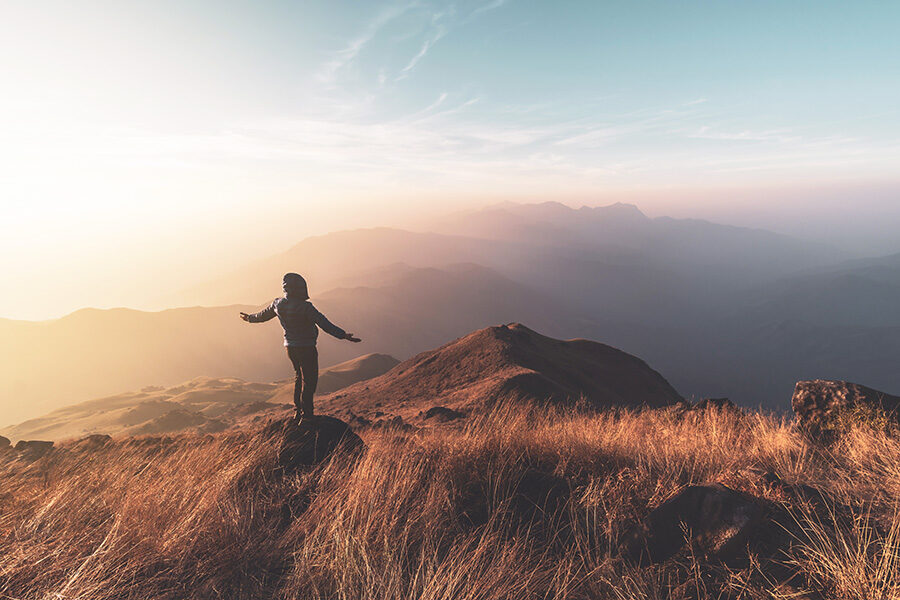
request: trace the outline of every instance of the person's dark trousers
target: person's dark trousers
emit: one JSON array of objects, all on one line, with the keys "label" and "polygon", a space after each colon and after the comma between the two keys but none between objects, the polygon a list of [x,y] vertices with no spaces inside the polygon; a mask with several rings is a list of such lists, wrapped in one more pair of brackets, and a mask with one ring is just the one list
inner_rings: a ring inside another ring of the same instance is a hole
[{"label": "person's dark trousers", "polygon": [[318,380],[318,355],[316,346],[301,347],[297,346],[287,346],[287,352],[295,370],[294,403],[299,413],[305,417],[312,417],[314,413],[313,400]]}]

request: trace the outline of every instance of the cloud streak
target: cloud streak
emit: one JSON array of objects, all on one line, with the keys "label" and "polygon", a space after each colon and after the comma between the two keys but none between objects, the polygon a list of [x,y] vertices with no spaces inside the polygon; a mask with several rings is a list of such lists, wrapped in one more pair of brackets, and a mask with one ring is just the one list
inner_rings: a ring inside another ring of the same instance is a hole
[{"label": "cloud streak", "polygon": [[[502,118],[507,112],[469,112],[480,102],[477,97],[450,103],[451,94],[443,92],[424,109],[385,120],[366,113],[356,119],[338,118],[289,117],[237,122],[222,130],[203,133],[164,133],[134,128],[94,129],[90,131],[20,131],[23,145],[16,149],[26,164],[41,147],[57,148],[56,156],[42,156],[43,163],[51,160],[84,170],[109,168],[130,169],[230,170],[237,166],[259,175],[275,173],[289,180],[300,176],[324,185],[344,184],[349,173],[355,182],[376,185],[416,181],[438,186],[475,182],[488,188],[507,187],[518,189],[529,185],[578,186],[637,183],[652,179],[706,178],[742,174],[828,171],[833,173],[843,168],[886,168],[900,159],[900,144],[873,145],[869,140],[832,136],[806,137],[784,130],[721,129],[711,126],[685,130],[682,122],[685,117],[703,118],[703,114],[668,108],[605,116],[603,122],[546,120],[530,125]],[[10,154],[5,166],[15,170],[16,158]]]},{"label": "cloud streak", "polygon": [[321,66],[317,74],[317,78],[320,82],[328,84],[334,83],[339,71],[355,60],[363,50],[377,35],[383,28],[415,7],[417,3],[410,3],[390,6],[380,12],[366,27],[362,34],[348,42],[344,48],[334,53],[332,57]]},{"label": "cloud streak", "polygon": [[406,65],[401,70],[400,76],[398,74],[397,80],[407,77],[409,74],[424,57],[431,48],[435,44],[446,35],[446,31],[442,26],[438,31],[429,38],[425,40],[418,53],[414,55]]},{"label": "cloud streak", "polygon": [[472,11],[471,16],[474,17],[482,14],[487,12],[495,10],[503,6],[508,3],[508,0],[493,0],[493,1],[479,7]]}]

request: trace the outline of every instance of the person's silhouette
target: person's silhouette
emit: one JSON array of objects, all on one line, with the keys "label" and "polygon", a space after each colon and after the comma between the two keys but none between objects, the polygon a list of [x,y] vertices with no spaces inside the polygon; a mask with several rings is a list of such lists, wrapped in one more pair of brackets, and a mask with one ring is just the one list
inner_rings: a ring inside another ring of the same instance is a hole
[{"label": "person's silhouette", "polygon": [[307,284],[304,278],[296,273],[286,273],[283,279],[284,297],[275,299],[267,308],[254,314],[240,313],[242,320],[252,323],[265,322],[277,316],[284,330],[284,344],[295,371],[294,402],[296,409],[295,418],[298,422],[312,419],[314,415],[313,398],[318,383],[318,355],[316,345],[319,328],[339,339],[357,342],[361,340],[332,323],[312,305],[309,299]]}]

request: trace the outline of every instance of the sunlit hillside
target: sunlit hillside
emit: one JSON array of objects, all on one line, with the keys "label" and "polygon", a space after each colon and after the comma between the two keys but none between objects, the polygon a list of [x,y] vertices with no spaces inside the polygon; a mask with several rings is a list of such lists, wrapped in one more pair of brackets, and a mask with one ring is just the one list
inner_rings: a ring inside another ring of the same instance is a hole
[{"label": "sunlit hillside", "polygon": [[[252,382],[234,378],[199,377],[175,386],[148,386],[135,391],[108,396],[70,405],[33,419],[0,429],[0,434],[14,441],[35,439],[55,441],[81,437],[92,434],[111,435],[138,435],[176,433],[188,430],[201,433],[222,431],[251,417],[259,418],[268,413],[283,413],[293,406],[294,379],[272,382]],[[369,354],[320,370],[318,394],[328,394],[363,380],[381,375],[400,362],[391,356],[380,354]]]},{"label": "sunlit hillside", "polygon": [[[0,593],[7,598],[229,598],[458,599],[559,598],[674,599],[768,598],[887,599],[900,594],[900,548],[897,513],[900,484],[900,437],[856,427],[830,448],[806,441],[788,421],[715,409],[585,413],[506,406],[464,427],[425,429],[412,433],[380,429],[360,431],[367,448],[361,455],[338,452],[320,466],[281,478],[274,472],[279,440],[259,427],[214,435],[119,440],[100,447],[52,453],[30,465],[6,464],[0,477]],[[641,522],[652,524],[653,511],[697,489],[691,485],[720,483],[755,510],[751,521],[739,521],[738,543],[717,549],[704,534],[730,535],[730,504],[709,504],[695,530],[680,530],[669,552],[646,559],[633,544]]]}]

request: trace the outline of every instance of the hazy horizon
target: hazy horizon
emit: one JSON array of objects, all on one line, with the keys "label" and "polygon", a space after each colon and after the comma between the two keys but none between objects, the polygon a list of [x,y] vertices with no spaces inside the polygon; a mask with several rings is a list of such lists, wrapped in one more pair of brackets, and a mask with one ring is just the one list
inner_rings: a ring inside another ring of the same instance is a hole
[{"label": "hazy horizon", "polygon": [[176,288],[283,249],[310,235],[367,226],[410,226],[430,217],[508,200],[597,206],[618,201],[635,203],[650,216],[689,217],[767,229],[842,247],[855,257],[900,252],[893,232],[900,223],[900,101],[900,44],[893,30],[899,8],[879,3],[755,4],[643,2],[618,5],[584,2],[547,5],[521,0],[466,2],[283,3],[223,4],[204,1],[145,3],[10,2],[1,7],[0,189],[4,214],[0,264],[5,279],[0,317],[49,318],[85,306],[152,305],[153,287]]},{"label": "hazy horizon", "polygon": [[[265,240],[254,236],[232,239],[226,252],[212,239],[192,238],[190,245],[183,240],[168,249],[153,249],[157,270],[136,269],[116,256],[107,261],[97,257],[95,263],[83,266],[78,278],[86,276],[90,285],[72,287],[75,274],[66,279],[65,294],[60,293],[59,280],[45,278],[51,271],[43,270],[40,279],[43,290],[29,289],[26,284],[16,290],[15,275],[7,270],[6,279],[8,286],[0,305],[0,318],[33,321],[56,319],[84,308],[126,308],[155,311],[182,306],[167,304],[164,299],[195,285],[207,283],[254,262],[283,252],[305,239],[345,230],[385,227],[427,232],[435,221],[454,213],[435,210],[421,212],[393,222],[373,218],[368,222],[363,219],[340,229],[311,229],[306,233],[292,228],[291,224],[273,223]],[[777,208],[767,211],[752,208],[752,195],[742,207],[736,203],[731,207],[743,212],[742,217],[729,220],[717,217],[721,211],[709,206],[706,214],[684,209],[663,213],[656,202],[648,201],[649,209],[635,201],[633,195],[623,194],[615,202],[591,204],[530,197],[498,198],[458,209],[462,213],[476,211],[510,202],[523,205],[555,202],[572,208],[609,206],[618,203],[633,204],[650,218],[663,217],[704,220],[719,224],[766,230],[845,251],[849,258],[878,257],[900,252],[900,241],[895,242],[893,220],[872,218],[848,228],[848,214],[836,210],[833,215],[815,215],[805,218],[793,211],[794,221],[786,221],[784,214],[792,212]],[[170,271],[172,262],[180,265],[177,272]],[[33,277],[32,273],[20,275],[23,280]],[[317,289],[321,294],[328,289]]]}]

